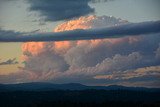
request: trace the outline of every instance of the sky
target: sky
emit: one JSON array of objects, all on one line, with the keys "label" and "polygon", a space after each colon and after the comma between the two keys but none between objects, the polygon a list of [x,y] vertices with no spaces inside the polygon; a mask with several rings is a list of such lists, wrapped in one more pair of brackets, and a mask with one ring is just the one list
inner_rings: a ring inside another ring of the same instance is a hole
[{"label": "sky", "polygon": [[[0,76],[0,83],[10,83],[33,82],[37,81],[59,83],[64,83],[75,82],[90,85],[109,85],[113,84],[130,86],[156,87],[160,86],[160,60],[160,16],[159,12],[160,2],[159,0],[84,0],[35,0],[0,0]],[[17,42],[19,38],[23,38],[21,42]],[[57,38],[64,41],[52,41],[57,39]],[[96,37],[104,39],[100,39],[92,40]],[[10,40],[10,42],[3,41],[5,40]],[[84,29],[82,30],[75,30],[77,29]],[[40,39],[40,42],[36,42]]]}]

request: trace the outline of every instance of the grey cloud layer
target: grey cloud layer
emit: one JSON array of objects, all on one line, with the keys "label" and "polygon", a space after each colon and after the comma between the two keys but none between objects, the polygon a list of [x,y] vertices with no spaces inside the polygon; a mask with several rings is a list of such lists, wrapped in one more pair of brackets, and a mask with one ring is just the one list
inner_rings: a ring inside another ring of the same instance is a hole
[{"label": "grey cloud layer", "polygon": [[103,28],[97,29],[79,30],[81,29],[70,31],[68,31],[56,33],[42,33],[32,34],[26,35],[26,34],[22,36],[21,34],[12,32],[13,31],[6,31],[0,30],[0,41],[3,42],[19,42],[36,41],[57,41],[74,40],[83,40],[94,39],[111,38],[117,38],[130,35],[135,36],[143,34],[160,33],[160,21],[153,21],[149,22],[135,23],[130,23],[122,25],[118,25],[118,26]]},{"label": "grey cloud layer", "polygon": [[36,11],[40,12],[41,15],[45,17],[45,20],[50,21],[56,21],[72,19],[73,18],[82,16],[87,15],[91,13],[94,13],[95,9],[90,7],[88,4],[89,3],[96,3],[101,2],[114,1],[112,0],[28,0],[30,4],[30,11]]},{"label": "grey cloud layer", "polygon": [[72,18],[81,16],[86,15],[90,13],[93,13],[94,11],[95,10],[88,5],[88,3],[92,0],[29,0],[30,5],[31,3],[30,10],[31,11],[39,11],[42,16],[45,16],[45,19],[51,21],[56,21],[68,19],[72,19]]}]

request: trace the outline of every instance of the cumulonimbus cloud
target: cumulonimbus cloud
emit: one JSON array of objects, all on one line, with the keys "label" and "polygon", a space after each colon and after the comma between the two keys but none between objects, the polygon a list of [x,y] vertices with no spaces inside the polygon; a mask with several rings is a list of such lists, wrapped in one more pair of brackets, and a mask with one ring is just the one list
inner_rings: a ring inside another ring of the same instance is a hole
[{"label": "cumulonimbus cloud", "polygon": [[26,34],[24,35],[19,33],[15,33],[10,31],[9,32],[0,30],[0,42],[21,42],[38,41],[57,41],[74,40],[84,40],[95,39],[112,38],[118,38],[130,35],[133,36],[135,36],[143,34],[160,33],[160,21],[148,21],[150,22],[132,23],[126,23],[128,24],[119,25],[111,27],[95,29],[91,29],[85,30],[79,29],[71,31],[67,31],[55,33],[56,32],[44,33],[30,34]]},{"label": "cumulonimbus cloud", "polygon": [[[10,74],[6,76],[0,76],[0,82],[7,83],[21,82],[46,81],[57,83],[75,82],[84,84],[93,85],[102,85],[117,84],[131,86],[139,86],[156,87],[158,86],[160,73],[159,71],[160,65],[160,33],[155,33],[148,31],[152,34],[146,33],[142,33],[145,35],[138,35],[123,37],[123,35],[117,35],[118,38],[110,39],[84,40],[71,41],[47,42],[26,42],[22,44],[22,49],[23,55],[22,57],[24,61],[24,67],[20,67],[19,71],[14,74]],[[57,26],[53,31],[64,33],[64,31],[79,29],[100,28],[104,27],[111,28],[124,25],[133,24],[126,21],[117,19],[117,18],[106,16],[99,17],[93,16],[89,16],[85,17],[81,17],[77,19],[65,22]],[[142,27],[147,26],[143,24],[140,24]],[[139,28],[135,28],[136,32]],[[149,29],[154,29],[153,26]],[[127,27],[126,29],[131,29]]]}]

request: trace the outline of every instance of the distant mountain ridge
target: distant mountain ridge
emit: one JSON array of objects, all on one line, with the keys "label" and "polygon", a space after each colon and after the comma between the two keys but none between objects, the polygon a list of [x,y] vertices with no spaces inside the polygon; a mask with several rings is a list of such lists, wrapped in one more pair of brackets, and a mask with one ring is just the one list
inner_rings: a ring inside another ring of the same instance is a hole
[{"label": "distant mountain ridge", "polygon": [[35,82],[31,83],[27,83],[11,84],[0,84],[0,89],[1,93],[3,91],[44,91],[61,90],[93,90],[91,89],[96,90],[123,90],[140,91],[160,91],[160,89],[158,88],[152,88],[136,87],[127,87],[118,85],[102,86],[88,86],[77,83],[74,83],[60,84],[47,83],[43,82]]}]

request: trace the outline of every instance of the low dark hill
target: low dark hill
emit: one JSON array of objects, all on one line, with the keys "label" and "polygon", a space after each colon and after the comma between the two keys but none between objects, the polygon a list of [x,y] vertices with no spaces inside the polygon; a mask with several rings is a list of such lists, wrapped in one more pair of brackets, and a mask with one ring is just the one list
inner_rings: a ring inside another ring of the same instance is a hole
[{"label": "low dark hill", "polygon": [[155,88],[151,88],[131,87],[127,87],[114,85],[110,86],[88,86],[80,84],[73,83],[65,84],[40,83],[22,83],[20,84],[1,84],[0,87],[0,107],[160,107],[160,90]]},{"label": "low dark hill", "polygon": [[32,83],[27,83],[11,84],[0,84],[0,92],[5,91],[43,91],[60,90],[86,90],[90,89],[101,90],[125,90],[142,91],[160,91],[160,89],[156,88],[152,88],[136,87],[128,87],[116,85],[104,86],[88,86],[77,83],[60,84],[47,83],[39,82],[36,82]]},{"label": "low dark hill", "polygon": [[0,107],[160,107],[160,92],[155,92],[137,91],[117,90],[55,90],[51,91],[14,91],[4,92],[0,92]]}]

